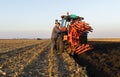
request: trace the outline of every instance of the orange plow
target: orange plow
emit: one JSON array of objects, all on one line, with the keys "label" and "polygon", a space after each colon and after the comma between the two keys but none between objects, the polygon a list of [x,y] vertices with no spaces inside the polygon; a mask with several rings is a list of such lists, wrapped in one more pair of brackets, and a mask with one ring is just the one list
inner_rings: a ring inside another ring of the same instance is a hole
[{"label": "orange plow", "polygon": [[68,50],[71,49],[73,53],[77,54],[81,54],[87,51],[92,49],[92,46],[88,44],[81,44],[80,41],[81,39],[80,38],[84,32],[92,32],[92,29],[87,23],[77,20],[75,21],[73,21],[75,22],[68,27],[70,27],[68,35],[69,40],[68,38],[69,46]]}]

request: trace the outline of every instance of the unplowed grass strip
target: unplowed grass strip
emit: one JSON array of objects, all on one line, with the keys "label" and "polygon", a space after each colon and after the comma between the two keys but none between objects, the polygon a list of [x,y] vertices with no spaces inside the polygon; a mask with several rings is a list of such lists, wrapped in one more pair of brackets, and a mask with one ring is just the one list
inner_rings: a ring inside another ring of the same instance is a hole
[{"label": "unplowed grass strip", "polygon": [[75,61],[74,58],[65,52],[62,54],[61,54],[63,59],[65,63],[66,69],[70,71],[69,75],[67,76],[70,77],[88,77],[87,74],[86,68],[84,67],[79,66]]}]

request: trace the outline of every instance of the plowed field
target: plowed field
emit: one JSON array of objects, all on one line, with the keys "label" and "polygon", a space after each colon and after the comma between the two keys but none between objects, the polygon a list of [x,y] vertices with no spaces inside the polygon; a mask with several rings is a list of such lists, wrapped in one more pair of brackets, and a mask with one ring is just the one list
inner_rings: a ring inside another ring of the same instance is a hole
[{"label": "plowed field", "polygon": [[71,56],[65,52],[61,54],[60,54],[56,51],[52,51],[50,48],[50,40],[0,40],[0,77],[120,77],[120,42],[113,42],[92,41],[88,42],[92,44],[93,44],[94,49],[88,52],[86,52],[81,55],[77,55]]},{"label": "plowed field", "polygon": [[87,73],[85,67],[84,68],[80,66],[76,63],[72,57],[71,57],[65,52],[61,54],[58,54],[57,51],[51,51],[50,46],[50,40],[1,40],[0,43],[0,77],[87,77]]},{"label": "plowed field", "polygon": [[91,41],[93,42],[89,42],[93,45],[94,49],[79,56],[80,55],[76,55],[76,57],[75,58],[79,61],[77,61],[79,65],[86,66],[87,69],[86,69],[88,72],[89,77],[120,77],[120,42],[115,42],[117,41],[113,42],[114,41],[110,42],[112,41],[107,42],[103,41],[105,42],[99,41]]}]

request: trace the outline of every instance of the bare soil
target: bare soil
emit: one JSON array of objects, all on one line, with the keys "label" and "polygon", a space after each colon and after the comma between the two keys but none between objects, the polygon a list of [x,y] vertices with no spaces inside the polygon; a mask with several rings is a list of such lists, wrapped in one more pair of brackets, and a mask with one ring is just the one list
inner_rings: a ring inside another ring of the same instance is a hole
[{"label": "bare soil", "polygon": [[[29,42],[24,41],[25,43],[22,44],[23,41],[20,40],[13,42],[11,41],[9,46],[9,42],[4,42],[8,40],[5,40],[0,42],[2,44],[6,43],[5,48],[8,46],[8,49],[10,50],[4,51],[3,52],[4,48],[5,47],[1,48],[2,50],[0,54],[0,77],[88,77],[87,74],[87,72],[85,68],[80,66],[74,61],[73,57],[71,57],[65,52],[61,54],[58,53],[58,51],[52,51],[50,47],[50,40],[38,40],[33,42],[33,40],[29,40]],[[20,47],[17,47],[18,43]],[[13,46],[11,46],[12,45],[13,43]],[[15,45],[16,43],[16,46]]]},{"label": "bare soil", "polygon": [[104,42],[100,41],[102,42],[98,41],[100,42],[94,41],[92,41],[88,43],[91,43],[93,45],[94,49],[81,55],[75,55],[77,56],[75,58],[80,61],[76,61],[79,62],[77,63],[83,66],[86,66],[88,73],[89,77],[120,77],[120,42]]},{"label": "bare soil", "polygon": [[59,51],[55,51],[51,50],[50,44],[50,40],[0,40],[0,77],[120,77],[120,42],[111,42],[93,41],[89,41],[90,44],[92,44],[94,49],[90,51],[86,52],[81,55],[77,55],[72,56],[67,53],[67,51],[63,53],[59,53]]}]

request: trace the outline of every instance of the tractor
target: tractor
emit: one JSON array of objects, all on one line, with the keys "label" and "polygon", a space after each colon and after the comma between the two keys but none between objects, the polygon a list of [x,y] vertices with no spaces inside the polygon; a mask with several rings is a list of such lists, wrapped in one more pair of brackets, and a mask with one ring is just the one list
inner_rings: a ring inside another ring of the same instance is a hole
[{"label": "tractor", "polygon": [[88,44],[87,40],[87,36],[90,31],[91,33],[93,29],[90,27],[88,23],[81,21],[85,19],[84,18],[76,15],[74,14],[69,15],[69,13],[66,14],[68,15],[63,15],[61,16],[61,20],[55,20],[55,22],[60,22],[61,26],[60,27],[61,32],[57,34],[59,35],[58,36],[56,44],[57,50],[61,53],[65,51],[65,49],[68,53],[73,55],[76,54],[80,55],[81,54],[92,49],[93,49],[91,45],[89,44]]}]

